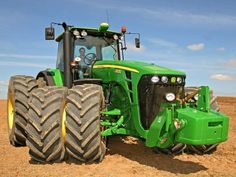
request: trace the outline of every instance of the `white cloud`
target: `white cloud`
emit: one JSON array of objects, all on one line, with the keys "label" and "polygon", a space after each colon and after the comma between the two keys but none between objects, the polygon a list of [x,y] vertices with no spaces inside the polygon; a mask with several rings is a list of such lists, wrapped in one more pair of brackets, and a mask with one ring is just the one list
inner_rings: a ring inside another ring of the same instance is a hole
[{"label": "white cloud", "polygon": [[9,82],[8,80],[0,80],[0,99],[6,99],[7,95],[7,91]]},{"label": "white cloud", "polygon": [[38,64],[34,63],[20,62],[16,62],[4,61],[0,61],[0,66],[18,66],[27,67],[42,68],[48,68],[49,66],[50,65]]},{"label": "white cloud", "polygon": [[7,80],[0,80],[0,87],[3,87],[8,86],[9,81]]},{"label": "white cloud", "polygon": [[217,51],[224,52],[225,50],[225,48],[223,47],[219,47],[221,48],[217,48]]},{"label": "white cloud", "polygon": [[187,46],[188,49],[193,51],[197,51],[201,50],[205,48],[205,44],[203,43],[200,43],[196,44],[191,44]]},{"label": "white cloud", "polygon": [[[197,13],[193,13],[189,11],[178,10],[169,8],[158,7],[152,8],[136,7],[132,5],[134,4],[126,3],[121,5],[117,2],[110,3],[112,2],[110,1],[98,1],[98,2],[83,0],[70,0],[76,3],[84,4],[89,6],[92,7],[109,10],[113,11],[114,10],[126,12],[130,13],[139,14],[143,17],[151,19],[156,19],[165,21],[169,23],[169,22],[173,23],[174,22],[180,24],[180,23],[186,25],[192,24],[201,25],[209,25],[207,26],[213,25],[218,27],[231,26],[236,26],[236,16],[216,13],[207,13],[203,14]],[[106,6],[103,5],[106,4]]]},{"label": "white cloud", "polygon": [[220,25],[235,26],[236,24],[236,16],[233,16],[221,14],[206,14],[192,13],[187,11],[183,11],[172,9],[155,9],[157,10],[149,9],[143,9],[143,12],[147,12],[145,14],[152,18],[158,18],[158,19],[167,21],[183,23],[190,24],[201,24],[206,25],[204,24],[211,25]]},{"label": "white cloud", "polygon": [[133,43],[129,42],[126,42],[127,47],[127,51],[137,52],[141,52],[145,51],[145,47],[142,45],[140,45],[140,48],[136,48],[136,47]]},{"label": "white cloud", "polygon": [[236,59],[231,59],[225,62],[226,66],[236,68]]},{"label": "white cloud", "polygon": [[178,47],[179,46],[175,43],[161,38],[151,38],[147,40],[152,43],[163,47],[174,48]]},{"label": "white cloud", "polygon": [[212,74],[210,78],[213,80],[218,80],[225,81],[230,80],[234,80],[234,78],[232,76],[224,74],[214,74],[213,76]]},{"label": "white cloud", "polygon": [[40,55],[36,55],[20,54],[10,54],[0,53],[0,58],[12,58],[27,59],[54,59],[55,61],[56,57],[54,56]]}]

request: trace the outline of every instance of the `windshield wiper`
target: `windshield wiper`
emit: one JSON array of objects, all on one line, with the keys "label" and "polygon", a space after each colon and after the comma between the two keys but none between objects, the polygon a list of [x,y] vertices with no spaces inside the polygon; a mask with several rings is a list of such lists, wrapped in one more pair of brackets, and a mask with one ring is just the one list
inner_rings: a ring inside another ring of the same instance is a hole
[{"label": "windshield wiper", "polygon": [[104,41],[105,41],[107,45],[111,46],[115,52],[116,53],[117,52],[115,48],[111,45],[110,44],[105,38],[106,37],[102,37]]}]

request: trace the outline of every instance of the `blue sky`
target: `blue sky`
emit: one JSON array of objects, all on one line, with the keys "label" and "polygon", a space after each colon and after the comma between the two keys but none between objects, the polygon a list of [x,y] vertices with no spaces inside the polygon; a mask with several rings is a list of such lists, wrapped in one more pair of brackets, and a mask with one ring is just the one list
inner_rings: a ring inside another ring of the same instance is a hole
[{"label": "blue sky", "polygon": [[[98,27],[101,22],[107,21],[106,11],[109,13],[109,19],[110,29],[120,31],[120,27],[123,25],[127,26],[127,31],[141,33],[141,49],[138,50],[133,47],[134,40],[134,36],[128,36],[128,49],[125,55],[127,59],[144,61],[185,71],[187,75],[187,85],[208,85],[215,90],[216,95],[236,95],[236,1],[232,0],[171,0],[167,1],[163,0],[130,1],[102,0],[98,1],[86,0],[48,1],[33,1],[29,0],[13,1],[1,1],[0,13],[0,98],[6,98],[8,80],[11,75],[22,74],[31,75],[35,76],[42,69],[55,67],[56,59],[57,46],[56,42],[44,40],[44,29],[51,21],[58,22],[66,21],[69,24],[80,26]],[[60,28],[55,29],[58,35],[61,31]]]}]

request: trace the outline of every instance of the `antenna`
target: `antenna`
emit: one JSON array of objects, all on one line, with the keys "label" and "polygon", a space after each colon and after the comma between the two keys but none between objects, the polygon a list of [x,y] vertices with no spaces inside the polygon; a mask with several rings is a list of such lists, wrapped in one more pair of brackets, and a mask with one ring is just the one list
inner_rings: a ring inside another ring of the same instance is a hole
[{"label": "antenna", "polygon": [[106,18],[108,24],[110,25],[109,20],[109,16],[108,9],[106,9],[106,16],[107,20]]}]

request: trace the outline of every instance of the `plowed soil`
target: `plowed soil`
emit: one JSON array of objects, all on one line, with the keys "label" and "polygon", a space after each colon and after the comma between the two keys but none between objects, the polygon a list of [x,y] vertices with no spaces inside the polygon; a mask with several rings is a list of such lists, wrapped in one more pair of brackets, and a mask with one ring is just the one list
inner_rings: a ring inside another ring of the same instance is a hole
[{"label": "plowed soil", "polygon": [[95,176],[103,177],[108,176],[119,176],[123,177],[138,176],[200,176],[236,176],[236,97],[219,97],[218,102],[222,112],[230,116],[230,121],[229,140],[219,145],[217,151],[210,155],[198,155],[184,154],[176,156],[166,155],[154,154],[150,148],[145,147],[141,141],[130,137],[123,137],[119,136],[111,137],[108,146],[109,149],[104,160],[100,163],[86,164],[77,163],[73,161],[68,161],[60,163],[48,164],[40,164],[32,160],[29,155],[27,147],[20,147],[16,148],[10,145],[8,141],[6,106],[6,101],[2,100],[0,102],[0,176],[22,176],[26,177],[43,176]]}]

